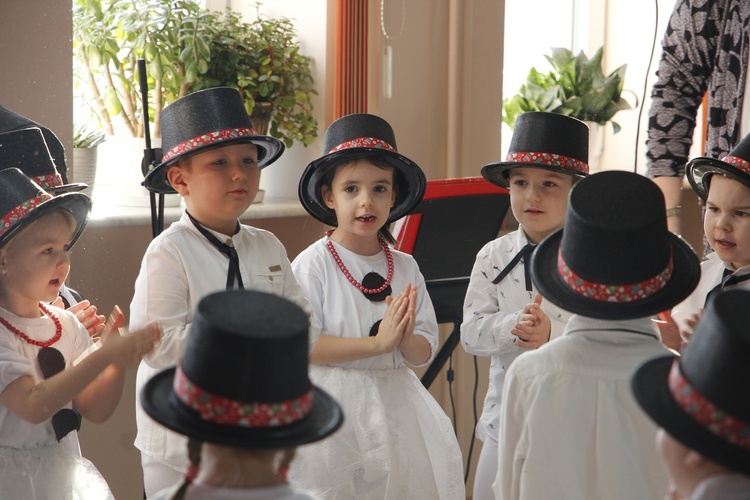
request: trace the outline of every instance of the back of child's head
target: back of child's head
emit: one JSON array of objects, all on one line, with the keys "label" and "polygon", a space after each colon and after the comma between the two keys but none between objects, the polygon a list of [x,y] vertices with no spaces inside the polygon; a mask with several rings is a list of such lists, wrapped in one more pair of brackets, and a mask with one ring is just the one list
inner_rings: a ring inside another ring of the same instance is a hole
[{"label": "back of child's head", "polygon": [[10,241],[36,221],[53,213],[60,213],[73,222],[71,241],[67,247],[72,247],[82,232],[87,222],[91,206],[90,199],[83,193],[67,193],[54,197],[45,191],[37,184],[23,174],[18,168],[0,170],[0,212],[2,219],[2,225],[0,229],[0,249],[4,248]]},{"label": "back of child's head", "polygon": [[168,167],[191,155],[205,150],[241,143],[253,143],[258,149],[258,166],[262,169],[276,161],[285,149],[283,142],[270,136],[258,134],[253,128],[240,94],[236,89],[225,87],[216,87],[189,94],[179,99],[168,106],[161,112],[162,144],[163,155],[159,163],[146,176],[143,183],[146,188],[154,192],[167,193],[176,192],[166,179],[166,172]]},{"label": "back of child's head", "polygon": [[720,160],[708,157],[698,157],[689,161],[686,166],[686,173],[690,185],[704,203],[707,199],[712,177],[717,174],[738,182],[750,188],[750,134],[747,134],[736,147]]},{"label": "back of child's head", "polygon": [[683,352],[681,357],[667,356],[650,360],[637,369],[631,379],[632,390],[639,405],[651,418],[671,436],[688,448],[696,451],[706,458],[730,470],[750,477],[750,384],[746,383],[750,376],[750,315],[750,291],[734,289],[720,293],[708,306],[696,327],[692,339]]},{"label": "back of child's head", "polygon": [[309,319],[300,307],[282,297],[249,290],[233,290],[214,293],[202,298],[197,307],[185,352],[179,367],[164,370],[146,383],[141,396],[144,411],[156,421],[177,432],[205,443],[253,449],[270,449],[291,447],[320,440],[336,431],[342,423],[343,417],[340,407],[328,394],[311,384],[308,375],[308,339]]},{"label": "back of child's head", "polygon": [[503,161],[489,164],[483,167],[481,173],[484,178],[497,185],[509,188],[508,177],[510,169],[521,167],[545,169],[573,176],[577,180],[589,174],[588,156],[589,144],[589,131],[587,125],[580,120],[564,115],[545,112],[527,112],[518,116],[507,155]]},{"label": "back of child's head", "polygon": [[391,242],[394,242],[386,225],[408,214],[422,199],[427,184],[424,174],[418,165],[398,152],[394,132],[390,124],[380,117],[369,114],[351,114],[338,119],[329,126],[324,137],[324,155],[310,163],[302,174],[299,185],[299,199],[309,214],[329,226],[338,226],[336,215],[323,201],[322,187],[331,185],[336,173],[341,167],[364,159],[379,168],[392,169],[395,200],[386,223],[379,233]]}]

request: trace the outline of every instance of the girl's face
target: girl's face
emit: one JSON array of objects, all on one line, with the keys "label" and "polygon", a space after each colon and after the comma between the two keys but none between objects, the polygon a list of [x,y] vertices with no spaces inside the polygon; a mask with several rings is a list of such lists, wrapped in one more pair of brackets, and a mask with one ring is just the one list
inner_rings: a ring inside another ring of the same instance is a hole
[{"label": "girl's face", "polygon": [[258,191],[260,173],[258,165],[258,148],[252,143],[240,143],[211,149],[193,155],[183,163],[169,168],[167,175],[172,186],[184,197],[188,212],[205,226],[221,233],[231,235],[236,232],[237,219],[245,212],[252,203]]},{"label": "girl's face", "polygon": [[323,186],[321,191],[325,204],[335,212],[337,220],[337,241],[346,247],[344,241],[348,239],[362,239],[375,241],[379,229],[385,225],[395,200],[394,181],[394,173],[392,168],[380,168],[364,158],[338,167],[330,186]]},{"label": "girl's face", "polygon": [[510,169],[509,178],[511,208],[514,216],[521,225],[525,234],[531,243],[538,243],[554,231],[563,227],[566,215],[568,196],[573,183],[573,176],[539,168],[533,168],[519,167]]},{"label": "girl's face", "polygon": [[722,261],[731,263],[735,269],[745,266],[750,265],[750,188],[739,182],[729,178],[714,174],[711,178],[706,204],[706,213],[704,219],[704,231],[709,244]]},{"label": "girl's face", "polygon": [[31,317],[39,317],[38,303],[54,301],[69,272],[70,266],[68,246],[73,236],[75,227],[71,219],[58,211],[54,211],[32,223],[12,239],[0,252],[0,305],[20,316]]}]

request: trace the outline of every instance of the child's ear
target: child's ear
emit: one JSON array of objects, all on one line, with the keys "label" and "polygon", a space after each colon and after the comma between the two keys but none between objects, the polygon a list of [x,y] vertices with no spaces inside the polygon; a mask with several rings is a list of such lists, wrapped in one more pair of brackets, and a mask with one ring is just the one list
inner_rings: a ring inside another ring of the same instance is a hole
[{"label": "child's ear", "polygon": [[185,179],[185,173],[182,166],[178,164],[167,167],[166,175],[167,179],[171,185],[179,194],[184,196],[189,193],[188,186]]},{"label": "child's ear", "polygon": [[330,187],[324,184],[321,188],[321,196],[323,200],[327,207],[333,210],[334,206],[332,194]]}]

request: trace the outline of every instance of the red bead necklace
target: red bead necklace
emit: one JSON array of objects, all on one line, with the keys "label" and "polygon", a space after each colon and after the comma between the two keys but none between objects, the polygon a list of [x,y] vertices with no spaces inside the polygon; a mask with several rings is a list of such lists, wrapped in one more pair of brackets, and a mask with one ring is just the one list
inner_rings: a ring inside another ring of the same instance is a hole
[{"label": "red bead necklace", "polygon": [[392,280],[394,271],[393,258],[389,247],[386,241],[379,235],[377,236],[379,242],[386,254],[388,269],[387,277],[383,285],[377,288],[367,288],[355,279],[344,265],[342,260],[334,247],[333,243],[330,238],[333,231],[332,229],[325,233],[328,238],[327,245],[332,255],[338,266],[351,284],[364,293],[369,294],[377,294],[382,292],[388,288]]},{"label": "red bead necklace", "polygon": [[56,327],[56,333],[52,338],[46,341],[38,341],[30,338],[24,333],[13,326],[6,320],[0,316],[0,323],[13,333],[28,343],[34,345],[42,347],[48,347],[54,344],[61,338],[62,328],[60,320],[55,316],[41,303],[39,303],[39,308],[52,319]]}]

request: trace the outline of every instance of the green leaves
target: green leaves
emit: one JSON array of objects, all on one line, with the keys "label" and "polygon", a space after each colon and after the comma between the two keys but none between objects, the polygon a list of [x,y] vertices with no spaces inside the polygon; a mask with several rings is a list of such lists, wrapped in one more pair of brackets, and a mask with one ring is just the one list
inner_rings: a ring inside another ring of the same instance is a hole
[{"label": "green leaves", "polygon": [[[530,111],[546,111],[567,115],[583,120],[606,124],[619,110],[631,108],[621,96],[626,68],[625,64],[605,77],[601,68],[603,48],[599,49],[590,60],[582,51],[576,56],[567,48],[551,48],[551,55],[544,55],[554,70],[546,75],[541,73],[532,67],[525,83],[517,94],[503,101],[503,121],[513,129],[517,115]],[[620,126],[612,121],[614,131],[619,132]]]}]

